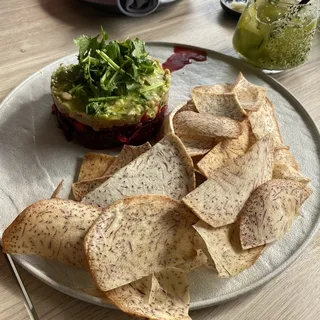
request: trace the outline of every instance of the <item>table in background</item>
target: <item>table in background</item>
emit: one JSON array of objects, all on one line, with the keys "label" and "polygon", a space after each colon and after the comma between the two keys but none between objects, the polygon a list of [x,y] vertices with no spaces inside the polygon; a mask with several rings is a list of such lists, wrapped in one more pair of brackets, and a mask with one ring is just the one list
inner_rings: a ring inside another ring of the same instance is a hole
[{"label": "table in background", "polygon": [[[146,41],[151,40],[184,43],[203,47],[235,56],[231,40],[236,21],[223,13],[218,0],[187,0],[179,1],[164,10],[143,18],[136,19],[118,15],[111,15],[102,9],[98,9],[76,0],[2,0],[0,4],[0,102],[15,87],[28,76],[53,61],[76,51],[71,39],[82,33],[95,35],[102,24],[112,39],[122,39],[137,36]],[[320,319],[320,239],[319,234],[294,265],[263,287],[236,300],[218,306],[191,312],[192,320],[234,320],[311,320]],[[59,292],[44,284],[19,267],[21,275],[41,320],[84,320],[115,319],[122,320],[131,318],[118,311],[99,307],[74,299]],[[298,98],[316,121],[320,124],[320,83],[319,79],[320,63],[320,33],[317,32],[309,61],[303,67],[273,76]],[[21,320],[29,319],[20,294],[2,255],[0,255],[0,319]]]}]

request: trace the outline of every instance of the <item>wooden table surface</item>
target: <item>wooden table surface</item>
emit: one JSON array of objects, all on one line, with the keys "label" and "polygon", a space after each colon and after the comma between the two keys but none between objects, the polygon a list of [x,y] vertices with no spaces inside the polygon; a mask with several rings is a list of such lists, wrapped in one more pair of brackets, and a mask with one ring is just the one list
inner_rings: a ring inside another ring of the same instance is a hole
[{"label": "wooden table surface", "polygon": [[[179,1],[164,10],[143,18],[136,19],[118,15],[112,15],[106,10],[94,8],[80,1],[72,0],[2,0],[0,4],[0,101],[24,79],[42,67],[59,58],[76,51],[71,39],[82,33],[95,35],[102,24],[112,38],[140,37],[144,40],[153,40],[185,43],[204,47],[235,56],[231,41],[236,21],[223,13],[218,0],[187,0]],[[320,238],[318,234],[297,262],[276,278],[263,287],[236,300],[218,306],[190,312],[193,320],[234,320],[307,320],[320,319]],[[130,318],[121,312],[88,304],[65,295],[44,284],[20,268],[18,268],[24,283],[34,304],[40,319],[79,320],[117,319],[122,320]],[[320,83],[319,79],[320,63],[320,33],[316,33],[309,61],[303,66],[295,70],[281,73],[274,77],[296,96],[310,113],[318,124],[320,123]],[[20,320],[29,319],[20,293],[4,257],[0,254],[0,319]]]}]

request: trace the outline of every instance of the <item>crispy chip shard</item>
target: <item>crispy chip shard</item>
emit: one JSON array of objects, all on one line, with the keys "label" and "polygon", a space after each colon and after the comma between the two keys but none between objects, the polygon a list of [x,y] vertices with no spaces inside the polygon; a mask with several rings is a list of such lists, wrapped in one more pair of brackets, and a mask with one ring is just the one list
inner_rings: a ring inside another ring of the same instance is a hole
[{"label": "crispy chip shard", "polygon": [[78,178],[78,182],[89,180],[101,177],[108,167],[113,163],[116,158],[112,156],[104,154],[98,153],[87,153],[84,158],[82,162]]},{"label": "crispy chip shard", "polygon": [[128,196],[143,194],[156,194],[165,195],[178,200],[195,188],[195,177],[192,160],[188,155],[180,139],[173,135],[168,135],[155,145],[149,150],[145,152],[126,166],[120,169],[112,176],[100,186],[87,194],[82,200],[82,202],[104,207],[119,199]]},{"label": "crispy chip shard", "polygon": [[210,114],[214,116],[221,116],[240,121],[244,120],[246,116],[246,112],[244,110],[241,106],[239,101],[235,93],[217,93],[213,91],[208,90],[202,87],[197,87],[192,90],[192,97],[198,112]]},{"label": "crispy chip shard", "polygon": [[235,93],[243,109],[247,111],[258,111],[263,103],[266,97],[266,89],[262,87],[253,84],[246,80],[242,73],[239,73],[235,83],[231,92]]},{"label": "crispy chip shard", "polygon": [[126,165],[139,156],[143,153],[151,149],[151,144],[148,142],[138,146],[124,145],[121,151],[114,161],[113,162],[107,169],[103,174],[103,176],[109,176],[113,174],[118,170]]},{"label": "crispy chip shard", "polygon": [[188,279],[182,270],[174,268],[169,268],[158,273],[151,275],[119,288],[110,291],[106,293],[107,297],[117,306],[123,311],[131,315],[145,318],[143,319],[162,320],[191,320],[188,314],[190,300]]},{"label": "crispy chip shard", "polygon": [[38,255],[50,259],[52,259],[78,267],[82,267],[86,265],[83,247],[83,239],[92,224],[102,211],[102,209],[70,200],[66,200],[54,198],[49,200],[41,200],[29,206],[8,226],[4,232],[2,240],[3,251],[12,254],[16,253],[19,254]]},{"label": "crispy chip shard", "polygon": [[279,239],[290,230],[293,221],[298,214],[300,207],[303,203],[311,194],[312,190],[301,183],[295,181],[279,179],[273,179],[258,187],[251,195],[240,214],[240,236],[242,248],[247,249],[255,247],[272,242]]},{"label": "crispy chip shard", "polygon": [[197,164],[199,170],[205,177],[209,178],[213,173],[217,169],[233,162],[234,159],[245,154],[249,149],[251,145],[250,133],[251,131],[249,122],[246,120],[241,123],[242,130],[242,134],[238,138],[234,139],[225,139],[212,148]]},{"label": "crispy chip shard", "polygon": [[196,137],[194,136],[203,137],[214,138],[218,137],[233,138],[237,138],[241,133],[241,127],[240,122],[226,117],[214,116],[207,114],[202,114],[190,111],[186,111],[178,113],[175,117],[173,124],[175,133],[179,136]]},{"label": "crispy chip shard", "polygon": [[153,195],[141,195],[143,196],[130,197],[120,200],[108,206],[91,227],[85,238],[85,250],[90,272],[100,290],[107,291],[124,285],[169,267],[180,265],[194,258],[195,254],[193,247],[194,230],[191,226],[199,219],[180,202],[163,196]]},{"label": "crispy chip shard", "polygon": [[266,135],[270,134],[274,141],[274,148],[284,148],[277,120],[275,116],[274,109],[272,102],[267,98],[266,98],[261,105],[261,106],[257,112],[251,112],[247,115],[250,122],[253,134],[258,141]]},{"label": "crispy chip shard", "polygon": [[259,257],[264,248],[264,246],[248,250],[243,250],[241,246],[239,235],[239,226],[232,224],[217,228],[213,228],[201,220],[193,226],[205,243],[210,256],[214,262],[217,272],[220,277],[229,277],[234,276],[247,269],[253,265]]},{"label": "crispy chip shard", "polygon": [[271,138],[266,136],[254,144],[246,154],[235,159],[233,163],[215,170],[209,179],[183,198],[183,202],[202,220],[214,227],[218,227],[235,222],[238,214],[249,197],[251,192],[260,185],[272,178],[273,160],[273,147]]}]

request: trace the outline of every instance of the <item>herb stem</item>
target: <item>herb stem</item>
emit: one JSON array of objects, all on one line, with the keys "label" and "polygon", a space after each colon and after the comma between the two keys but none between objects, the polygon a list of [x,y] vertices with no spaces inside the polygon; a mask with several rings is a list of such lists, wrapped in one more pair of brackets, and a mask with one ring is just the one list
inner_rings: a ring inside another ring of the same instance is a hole
[{"label": "herb stem", "polygon": [[69,91],[70,95],[71,94],[79,89],[82,89],[83,87],[83,85],[79,84],[77,85],[71,89]]},{"label": "herb stem", "polygon": [[96,102],[105,101],[117,99],[121,97],[122,96],[110,96],[108,97],[89,98],[88,101],[90,102]]},{"label": "herb stem", "polygon": [[96,51],[102,59],[108,63],[111,68],[112,68],[116,71],[119,71],[117,70],[121,69],[119,65],[118,65],[106,54],[102,51],[98,49]]},{"label": "herb stem", "polygon": [[140,93],[144,93],[155,89],[164,85],[164,82],[160,82],[160,83],[155,84],[151,86],[149,86],[140,90]]}]

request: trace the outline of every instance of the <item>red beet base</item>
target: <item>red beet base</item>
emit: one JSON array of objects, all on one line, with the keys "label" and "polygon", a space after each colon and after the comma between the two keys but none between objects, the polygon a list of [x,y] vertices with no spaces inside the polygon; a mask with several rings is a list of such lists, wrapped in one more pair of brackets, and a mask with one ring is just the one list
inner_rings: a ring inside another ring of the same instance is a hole
[{"label": "red beet base", "polygon": [[60,127],[63,131],[65,136],[68,141],[75,140],[87,148],[92,149],[105,149],[120,146],[124,144],[139,145],[151,140],[155,137],[163,122],[165,113],[167,106],[160,108],[159,109],[158,113],[154,119],[141,120],[140,123],[133,125],[115,126],[111,128],[107,128],[96,131],[89,126],[81,123],[65,114],[61,113],[53,103],[52,108],[52,113],[56,115]]}]

